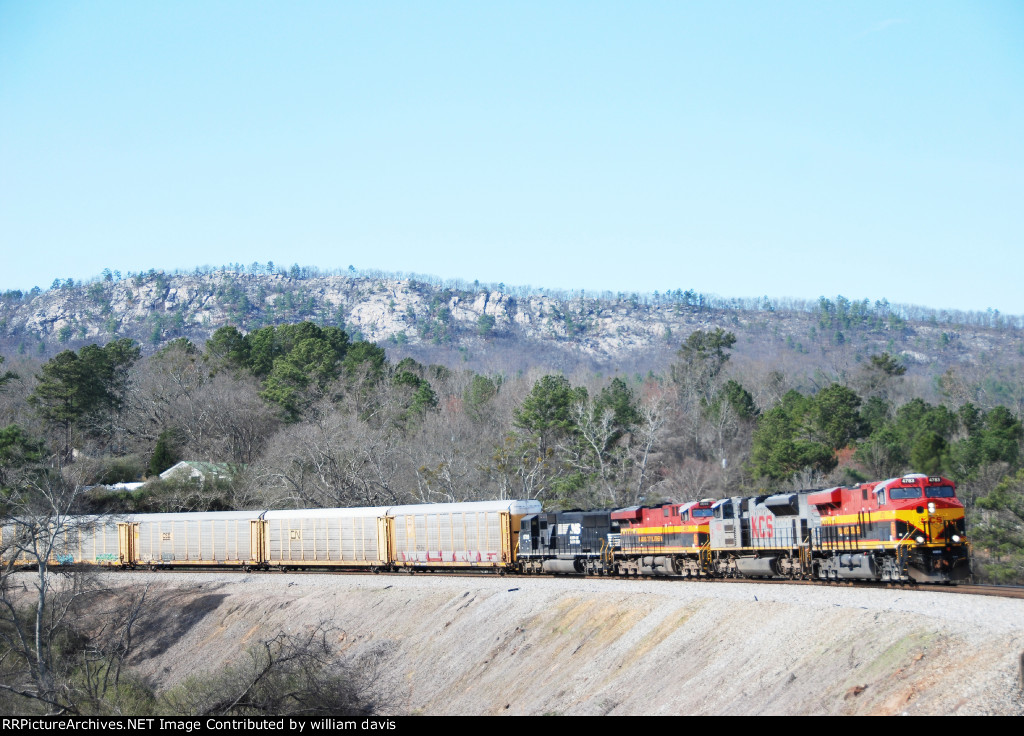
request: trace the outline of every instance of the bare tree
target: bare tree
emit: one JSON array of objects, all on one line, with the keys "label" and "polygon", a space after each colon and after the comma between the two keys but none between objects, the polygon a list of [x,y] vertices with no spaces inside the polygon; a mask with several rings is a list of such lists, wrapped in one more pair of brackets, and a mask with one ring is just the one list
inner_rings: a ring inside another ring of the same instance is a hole
[{"label": "bare tree", "polygon": [[632,440],[629,444],[629,452],[633,469],[633,478],[626,496],[621,500],[624,505],[637,504],[663,481],[652,469],[655,449],[662,442],[664,431],[668,425],[668,417],[669,409],[667,392],[655,383],[640,402],[639,410],[642,420],[633,432]]},{"label": "bare tree", "polygon": [[162,431],[173,427],[183,439],[182,451],[193,459],[243,464],[252,462],[257,458],[268,438],[280,424],[273,411],[259,396],[256,378],[221,371],[210,376],[200,361],[182,348],[152,358],[133,374],[130,398],[134,420],[127,429],[136,437],[140,449],[148,454]]},{"label": "bare tree", "polygon": [[391,398],[383,394],[374,400],[364,395],[352,400],[371,413],[362,416],[349,405],[322,403],[306,422],[287,427],[275,435],[252,473],[253,481],[266,489],[265,504],[283,503],[295,507],[359,506],[402,503],[410,499],[409,491],[414,473],[402,433],[393,420],[398,410]]},{"label": "bare tree", "polygon": [[91,573],[50,568],[56,564],[64,565],[74,559],[74,551],[88,547],[101,525],[112,523],[110,519],[74,515],[83,487],[69,468],[43,469],[28,469],[7,485],[8,502],[2,522],[0,585],[0,688],[12,709],[23,713],[58,714],[123,714],[120,695],[124,663],[132,650],[135,626],[147,593],[124,590],[115,595],[101,589]]},{"label": "bare tree", "polygon": [[624,451],[616,452],[615,444],[620,434],[620,428],[615,425],[614,409],[599,410],[592,395],[588,394],[587,399],[573,404],[571,414],[577,430],[576,435],[577,443],[559,445],[559,450],[570,466],[592,478],[599,487],[597,505],[616,505],[619,495],[617,488],[620,484],[621,462],[624,458]]},{"label": "bare tree", "polygon": [[462,410],[460,401],[441,405],[440,410],[425,417],[417,433],[407,438],[408,448],[415,465],[417,502],[457,502],[492,498],[494,494],[487,471],[491,458],[491,449],[502,440],[494,423],[484,420],[475,420]]},{"label": "bare tree", "polygon": [[343,657],[330,642],[339,638],[336,630],[328,622],[322,622],[303,634],[291,635],[282,632],[248,649],[242,662],[210,675],[191,678],[164,697],[171,711],[181,715],[200,716],[335,716],[368,715],[381,705],[374,700],[383,694],[373,689],[387,653],[385,646],[371,649],[359,657]]}]

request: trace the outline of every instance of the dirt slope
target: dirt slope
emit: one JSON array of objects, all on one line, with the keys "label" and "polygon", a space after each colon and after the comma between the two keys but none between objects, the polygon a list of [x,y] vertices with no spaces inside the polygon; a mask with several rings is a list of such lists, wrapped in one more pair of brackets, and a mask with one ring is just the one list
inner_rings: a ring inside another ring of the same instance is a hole
[{"label": "dirt slope", "polygon": [[378,659],[377,691],[386,712],[437,714],[955,714],[1024,714],[1020,667],[1024,643],[1024,602],[929,592],[860,590],[845,588],[594,580],[345,576],[254,574],[110,574],[111,584],[149,585],[162,613],[136,666],[167,688],[193,672],[213,668],[242,655],[245,648],[280,631],[299,632],[326,620],[337,629],[338,642],[352,655],[373,652]]}]

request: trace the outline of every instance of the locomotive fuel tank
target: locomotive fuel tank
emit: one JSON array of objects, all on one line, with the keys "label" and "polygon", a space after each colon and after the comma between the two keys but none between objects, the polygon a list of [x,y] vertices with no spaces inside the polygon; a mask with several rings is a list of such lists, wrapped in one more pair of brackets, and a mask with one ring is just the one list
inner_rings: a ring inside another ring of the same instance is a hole
[{"label": "locomotive fuel tank", "polygon": [[663,576],[677,575],[680,572],[677,570],[672,557],[668,556],[643,556],[640,561],[640,573],[644,575]]},{"label": "locomotive fuel tank", "polygon": [[777,558],[773,556],[767,557],[741,557],[736,559],[735,562],[737,568],[741,574],[747,577],[773,577],[779,574],[777,562]]},{"label": "locomotive fuel tank", "polygon": [[862,554],[840,554],[838,561],[837,577],[843,579],[874,580],[880,578],[878,566],[873,555],[860,553]]},{"label": "locomotive fuel tank", "polygon": [[542,563],[542,569],[544,573],[563,574],[581,574],[584,570],[584,566],[582,560],[576,559],[570,559],[566,560],[560,559],[545,559]]}]

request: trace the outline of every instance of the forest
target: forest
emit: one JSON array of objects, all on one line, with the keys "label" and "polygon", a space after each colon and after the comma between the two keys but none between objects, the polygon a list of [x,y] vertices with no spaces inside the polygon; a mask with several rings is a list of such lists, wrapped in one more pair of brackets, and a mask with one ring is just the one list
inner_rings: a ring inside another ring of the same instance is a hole
[{"label": "forest", "polygon": [[[614,507],[847,484],[918,471],[953,478],[967,507],[978,579],[1007,583],[1024,581],[1024,431],[1015,408],[976,401],[984,395],[951,369],[935,380],[938,401],[928,401],[908,382],[904,362],[885,352],[873,355],[851,371],[808,388],[805,378],[752,362],[736,366],[731,359],[737,336],[721,328],[694,331],[684,339],[667,369],[642,375],[524,371],[488,374],[419,362],[409,357],[391,362],[381,346],[352,338],[341,328],[302,322],[243,331],[221,326],[203,346],[178,337],[148,356],[128,337],[64,351],[45,361],[16,356],[0,367],[0,476],[5,514],[13,514],[34,489],[58,485],[71,489],[77,513],[144,512],[381,505],[533,497],[552,509]],[[160,480],[159,474],[180,460],[218,463],[224,471],[210,481]],[[115,483],[149,480],[133,491],[108,488]]]},{"label": "forest", "polygon": [[[886,352],[872,354],[851,370],[810,376],[765,362],[734,360],[737,335],[720,327],[688,333],[664,369],[635,373],[535,369],[486,372],[390,357],[383,346],[351,337],[341,327],[302,322],[243,330],[221,326],[201,345],[176,337],[148,355],[129,337],[67,349],[50,358],[0,355],[0,521],[17,517],[30,534],[0,539],[0,708],[12,713],[135,714],[353,714],[378,712],[382,702],[371,687],[382,658],[372,651],[356,658],[341,656],[329,622],[302,636],[281,634],[249,646],[237,663],[162,693],[136,676],[130,664],[175,614],[142,586],[110,587],[81,570],[62,582],[45,571],[16,574],[10,550],[49,560],[61,524],[93,514],[383,505],[516,498],[540,499],[548,509],[619,507],[848,484],[916,472],[952,477],[966,506],[977,580],[1004,584],[1024,582],[1024,433],[1018,408],[997,403],[1005,395],[950,368],[929,385],[911,379],[904,361]],[[206,479],[159,475],[182,460],[211,464]]]}]

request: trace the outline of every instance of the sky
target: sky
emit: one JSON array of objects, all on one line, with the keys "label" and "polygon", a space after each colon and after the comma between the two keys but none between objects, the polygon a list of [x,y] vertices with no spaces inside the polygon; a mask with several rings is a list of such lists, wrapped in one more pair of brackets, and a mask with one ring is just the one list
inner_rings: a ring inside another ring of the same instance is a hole
[{"label": "sky", "polygon": [[865,298],[942,308],[1024,313],[1024,2],[786,2],[702,1],[324,2],[69,2],[0,0],[0,290],[48,287],[55,278],[90,279],[108,268],[124,272],[252,262],[407,272],[545,288],[649,292],[689,288],[728,297]]}]

